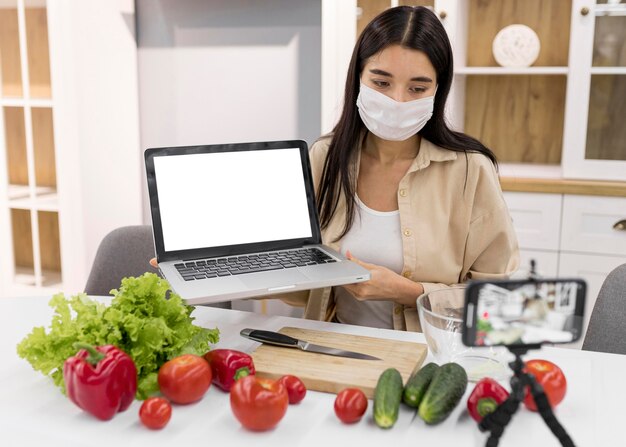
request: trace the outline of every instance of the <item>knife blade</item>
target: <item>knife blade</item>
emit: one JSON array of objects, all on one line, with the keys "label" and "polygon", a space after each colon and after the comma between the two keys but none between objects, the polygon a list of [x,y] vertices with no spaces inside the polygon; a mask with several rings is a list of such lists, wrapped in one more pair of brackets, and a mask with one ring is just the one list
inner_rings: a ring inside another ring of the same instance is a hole
[{"label": "knife blade", "polygon": [[303,351],[350,358],[366,360],[381,360],[380,358],[357,352],[345,350],[324,346],[318,345],[294,338],[277,332],[247,328],[240,331],[240,335],[246,338],[263,343],[284,347],[301,349]]}]

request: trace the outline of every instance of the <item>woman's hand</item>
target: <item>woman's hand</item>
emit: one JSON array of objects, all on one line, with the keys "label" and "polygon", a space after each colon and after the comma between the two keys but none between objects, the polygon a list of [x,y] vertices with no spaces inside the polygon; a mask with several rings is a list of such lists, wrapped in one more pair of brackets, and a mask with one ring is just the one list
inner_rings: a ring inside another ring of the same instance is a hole
[{"label": "woman's hand", "polygon": [[385,298],[390,299],[394,297],[394,284],[400,276],[388,268],[364,262],[356,258],[347,250],[346,257],[350,260],[370,271],[370,280],[364,282],[349,284],[342,286],[346,289],[358,300],[366,300],[372,298]]},{"label": "woman's hand", "polygon": [[349,260],[355,262],[370,271],[370,280],[358,283],[343,285],[357,300],[364,301],[370,299],[381,299],[392,300],[407,306],[415,307],[417,297],[422,294],[424,290],[422,285],[400,275],[385,267],[360,261],[347,251],[346,256]]},{"label": "woman's hand", "polygon": [[151,258],[149,262],[152,267],[157,268],[158,268],[158,266],[156,258]]}]

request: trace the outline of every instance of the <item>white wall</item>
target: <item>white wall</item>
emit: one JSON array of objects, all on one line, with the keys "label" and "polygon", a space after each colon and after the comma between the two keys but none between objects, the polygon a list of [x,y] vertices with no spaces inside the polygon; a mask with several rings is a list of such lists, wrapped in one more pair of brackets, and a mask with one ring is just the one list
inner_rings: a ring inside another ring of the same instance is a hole
[{"label": "white wall", "polygon": [[227,142],[302,138],[310,144],[319,136],[321,127],[321,4],[319,0],[137,0],[139,96],[142,148],[175,145],[191,145]]},{"label": "white wall", "polygon": [[48,15],[56,161],[60,233],[62,253],[63,288],[66,293],[76,293],[83,290],[100,242],[111,230],[122,226],[139,224],[143,221],[141,185],[143,163],[138,152],[140,145],[137,91],[137,53],[134,20],[134,5],[132,0],[93,0],[77,2],[65,0],[48,3]]},{"label": "white wall", "polygon": [[[142,148],[265,140],[302,139],[312,144],[321,132],[321,0],[137,0],[139,100]],[[150,222],[144,181],[144,221]]]}]

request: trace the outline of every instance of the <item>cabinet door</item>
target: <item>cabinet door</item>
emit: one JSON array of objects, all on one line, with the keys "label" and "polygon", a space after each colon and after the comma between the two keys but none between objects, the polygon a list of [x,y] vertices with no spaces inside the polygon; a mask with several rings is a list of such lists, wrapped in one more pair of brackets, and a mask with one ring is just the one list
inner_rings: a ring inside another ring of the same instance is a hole
[{"label": "cabinet door", "polygon": [[585,311],[583,333],[582,339],[571,345],[566,345],[576,348],[581,348],[591,313],[601,287],[607,275],[616,267],[626,262],[626,253],[622,256],[607,256],[561,253],[559,261],[559,277],[578,277],[584,279],[587,284],[587,297],[585,307]]},{"label": "cabinet door", "polygon": [[505,192],[504,197],[509,209],[517,235],[519,244],[522,249],[541,250],[558,250],[559,246],[561,216],[562,194],[544,194],[513,192]]},{"label": "cabinet door", "polygon": [[516,272],[512,275],[512,279],[527,279],[530,272],[530,264],[531,260],[535,260],[535,271],[541,278],[554,278],[558,276],[558,260],[559,256],[558,252],[554,251],[528,250],[521,249],[520,252],[520,266]]},{"label": "cabinet door", "polygon": [[570,46],[570,72],[567,89],[563,166],[564,177],[606,180],[626,180],[626,127],[622,124],[626,107],[626,47],[622,44],[626,38],[626,3],[598,0],[573,0]]},{"label": "cabinet door", "polygon": [[624,227],[618,223],[626,219],[626,198],[570,195],[564,195],[561,244],[560,250],[568,252],[580,252],[594,254],[602,254],[620,256],[626,256],[626,232]]}]

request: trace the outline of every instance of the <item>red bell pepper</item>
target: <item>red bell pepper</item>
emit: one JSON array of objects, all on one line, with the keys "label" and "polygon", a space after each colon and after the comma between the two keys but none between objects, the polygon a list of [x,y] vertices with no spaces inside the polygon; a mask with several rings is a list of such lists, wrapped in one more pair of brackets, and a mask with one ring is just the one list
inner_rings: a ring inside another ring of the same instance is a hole
[{"label": "red bell pepper", "polygon": [[118,412],[126,410],[134,400],[137,387],[137,369],[131,357],[116,347],[111,345],[96,347],[86,344],[76,343],[75,347],[80,349],[75,356],[69,358],[64,362],[63,373],[68,397],[79,407],[102,420],[109,420]]},{"label": "red bell pepper", "polygon": [[510,393],[496,381],[490,378],[483,378],[477,383],[469,397],[467,403],[467,407],[470,415],[475,421],[480,422],[486,415],[495,411],[499,404],[506,400]]},{"label": "red bell pepper", "polygon": [[248,354],[240,351],[228,349],[215,349],[208,352],[204,355],[205,360],[210,364],[213,377],[212,381],[217,386],[225,391],[229,391],[237,380],[242,377],[256,374],[252,357]]}]

